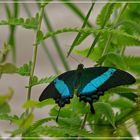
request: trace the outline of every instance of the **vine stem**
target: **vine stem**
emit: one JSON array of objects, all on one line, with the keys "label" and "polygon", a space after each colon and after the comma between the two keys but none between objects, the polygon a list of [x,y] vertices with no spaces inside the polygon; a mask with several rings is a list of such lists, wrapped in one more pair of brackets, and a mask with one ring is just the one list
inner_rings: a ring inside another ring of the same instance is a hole
[{"label": "vine stem", "polygon": [[[40,30],[43,17],[44,11],[44,5],[42,5],[39,12],[38,27],[37,26],[36,37],[34,43],[34,47],[32,61],[32,66],[30,74],[29,81],[28,85],[29,85],[27,96],[27,101],[30,100],[31,96],[31,92],[32,88],[31,84],[34,74],[36,62],[37,56],[38,46],[37,39],[37,35]],[[26,112],[27,116],[29,112],[29,109],[27,109]]]}]

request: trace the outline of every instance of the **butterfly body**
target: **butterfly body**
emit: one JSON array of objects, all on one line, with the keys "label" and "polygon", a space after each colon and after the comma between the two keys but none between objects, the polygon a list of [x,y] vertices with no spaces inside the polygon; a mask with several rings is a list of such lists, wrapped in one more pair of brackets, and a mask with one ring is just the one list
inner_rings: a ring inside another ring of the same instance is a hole
[{"label": "butterfly body", "polygon": [[109,67],[97,67],[85,68],[84,69],[83,64],[79,64],[77,70],[72,70],[64,73],[60,75],[53,81],[48,85],[42,93],[39,99],[39,101],[41,101],[49,98],[53,98],[60,108],[61,107],[65,106],[65,104],[70,104],[70,99],[73,98],[74,94],[74,90],[77,89],[76,91],[80,101],[88,102],[90,105],[90,109],[92,113],[95,113],[95,111],[93,107],[93,102],[97,100],[98,100],[101,95],[104,95],[104,92],[111,88],[122,85],[126,85],[131,84],[135,82],[135,78],[133,76],[126,72],[121,70]]}]

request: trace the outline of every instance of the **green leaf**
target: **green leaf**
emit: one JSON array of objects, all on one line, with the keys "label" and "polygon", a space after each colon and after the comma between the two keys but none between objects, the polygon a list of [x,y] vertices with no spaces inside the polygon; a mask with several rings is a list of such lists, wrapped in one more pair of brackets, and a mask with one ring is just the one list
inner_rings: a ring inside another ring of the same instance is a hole
[{"label": "green leaf", "polygon": [[133,117],[134,120],[138,131],[139,136],[140,134],[140,111],[137,111]]},{"label": "green leaf", "polygon": [[140,89],[136,89],[128,87],[124,87],[123,85],[123,87],[119,86],[120,87],[113,88],[107,91],[110,93],[129,93],[134,92],[139,93],[140,91]]},{"label": "green leaf", "polygon": [[130,93],[132,92],[128,93],[116,93],[122,97],[124,97],[130,100],[135,102],[138,97],[138,95],[134,93]]},{"label": "green leaf", "polygon": [[10,109],[10,105],[9,107],[8,103],[5,102],[5,103],[0,104],[0,114],[5,114],[10,112],[11,110]]},{"label": "green leaf", "polygon": [[29,63],[25,64],[17,69],[17,73],[21,75],[22,76],[30,76],[30,74],[32,66],[32,62],[30,60]]},{"label": "green leaf", "polygon": [[21,128],[30,128],[28,127],[32,124],[34,117],[35,116],[31,113],[30,113],[27,118],[23,119],[20,125]]},{"label": "green leaf", "polygon": [[35,107],[40,108],[41,108],[48,105],[53,104],[54,104],[54,100],[52,99],[48,99],[41,101],[42,102],[31,100],[27,101],[23,104],[23,108],[27,108],[26,109]]},{"label": "green leaf", "polygon": [[113,101],[110,101],[110,104],[114,107],[118,108],[122,110],[131,109],[133,109],[135,106],[133,102],[125,98],[121,97],[122,98],[119,98]]},{"label": "green leaf", "polygon": [[18,18],[12,17],[7,20],[2,20],[0,21],[0,25],[6,25],[17,26],[21,26],[27,29],[36,29],[38,25],[38,20],[37,22],[36,17],[33,17],[25,19],[21,17],[22,18]]},{"label": "green leaf", "polygon": [[16,73],[17,69],[15,65],[10,63],[5,63],[7,64],[0,65],[0,73],[9,74]]},{"label": "green leaf", "polygon": [[124,60],[123,61],[123,57],[117,54],[113,53],[109,53],[105,55],[100,58],[97,62],[97,63],[101,65],[104,61],[106,67],[107,66],[115,66],[116,68],[123,69],[128,69],[126,64]]},{"label": "green leaf", "polygon": [[0,113],[0,120],[6,120],[11,122],[9,123],[13,123],[19,125],[21,121],[22,120],[19,120],[18,116],[14,115],[15,116],[12,116],[8,114],[7,115],[7,111],[6,113]]},{"label": "green leaf", "polygon": [[[118,127],[117,128],[114,133],[114,136],[123,138],[123,137],[127,137],[128,139],[128,136],[130,140],[132,137],[133,137],[129,130],[128,129],[125,125],[121,125]],[[124,139],[125,139],[126,138],[124,138]]]},{"label": "green leaf", "polygon": [[0,52],[0,63],[4,63],[10,50],[10,46],[8,46],[5,42],[2,49]]},{"label": "green leaf", "polygon": [[96,110],[99,112],[97,113],[104,114],[107,119],[114,128],[115,128],[115,120],[114,113],[110,104],[108,103],[100,102],[98,102],[94,104],[95,110]]},{"label": "green leaf", "polygon": [[33,78],[30,86],[34,86],[42,84],[50,83],[52,81],[56,78],[56,76],[52,76],[39,79],[38,78],[37,76],[33,76]]},{"label": "green leaf", "polygon": [[110,17],[116,8],[118,8],[122,5],[119,3],[109,3],[105,4],[105,5],[102,9],[98,16],[97,15],[96,22],[98,26],[99,24],[102,28],[104,26],[106,21],[109,21]]},{"label": "green leaf", "polygon": [[77,128],[75,129],[76,128],[72,128],[66,127],[68,128],[62,127],[52,126],[50,127],[46,127],[46,129],[42,133],[46,135],[47,133],[48,136],[57,137],[64,137],[68,138],[69,137],[74,137],[72,138],[76,137],[77,139],[77,136],[82,137],[87,137],[85,138],[92,137],[93,137],[93,134],[85,130],[79,130],[81,129],[77,130]]},{"label": "green leaf", "polygon": [[12,88],[9,88],[7,92],[3,95],[0,95],[0,104],[2,104],[8,100],[10,100],[12,97],[14,92]]}]

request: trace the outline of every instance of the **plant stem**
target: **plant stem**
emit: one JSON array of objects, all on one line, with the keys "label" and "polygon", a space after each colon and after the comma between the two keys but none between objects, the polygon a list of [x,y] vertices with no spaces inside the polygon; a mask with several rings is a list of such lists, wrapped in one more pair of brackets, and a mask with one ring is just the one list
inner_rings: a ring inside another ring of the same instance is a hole
[{"label": "plant stem", "polygon": [[[35,41],[34,46],[33,55],[32,62],[32,66],[29,79],[29,84],[27,85],[29,85],[27,97],[27,101],[30,100],[31,96],[31,92],[32,88],[31,83],[34,75],[35,65],[36,65],[37,53],[38,48],[37,37],[38,31],[40,31],[42,21],[44,10],[44,6],[41,6],[39,13],[39,17],[38,26],[37,28]],[[26,112],[27,116],[29,112],[29,109],[27,109]]]},{"label": "plant stem", "polygon": [[[121,16],[125,10],[128,4],[127,2],[119,13],[118,16],[115,21],[113,25],[113,29],[114,29],[119,20]],[[111,41],[112,35],[112,33],[110,33],[107,41],[105,45],[104,49],[102,53],[102,56],[105,55],[108,49],[108,47]]]},{"label": "plant stem", "polygon": [[81,130],[84,129],[88,115],[88,113],[86,113],[84,117],[83,121],[81,125],[81,129],[80,127]]},{"label": "plant stem", "polygon": [[[53,57],[52,57],[50,52],[45,43],[46,42],[42,42],[41,44],[44,50],[44,51],[49,59],[53,68],[53,69],[57,75],[58,73],[59,75],[59,71],[53,59]],[[29,8],[26,3],[23,3],[23,7],[24,7],[26,12],[29,17],[31,17],[32,16],[30,11]]]}]

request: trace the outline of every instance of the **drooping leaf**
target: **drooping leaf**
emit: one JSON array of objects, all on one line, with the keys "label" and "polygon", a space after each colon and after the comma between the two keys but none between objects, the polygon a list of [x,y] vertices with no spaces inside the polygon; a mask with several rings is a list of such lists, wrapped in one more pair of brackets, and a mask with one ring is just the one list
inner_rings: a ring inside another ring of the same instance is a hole
[{"label": "drooping leaf", "polygon": [[9,88],[8,90],[4,95],[0,94],[0,104],[2,104],[8,100],[10,100],[12,97],[14,92],[12,88]]},{"label": "drooping leaf", "polygon": [[0,68],[0,73],[3,74],[11,74],[16,73],[17,69],[17,68],[14,64],[8,63],[2,65],[1,63]]}]

